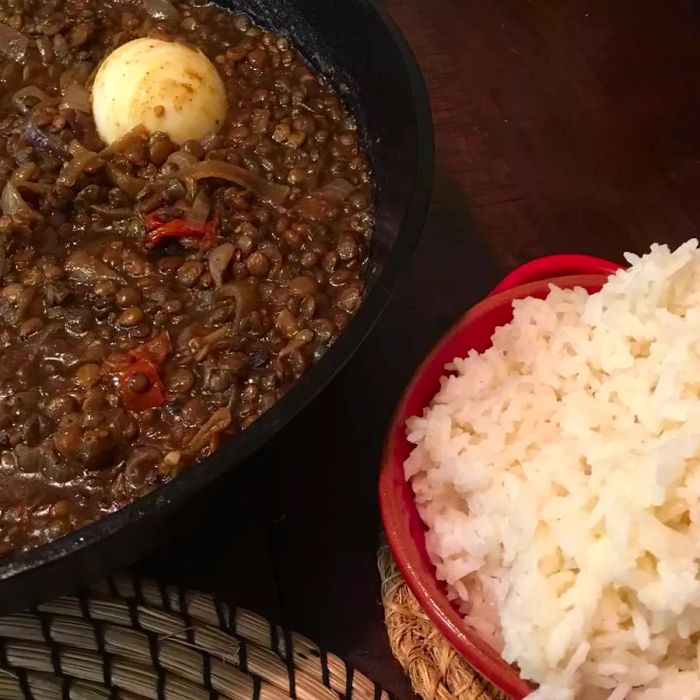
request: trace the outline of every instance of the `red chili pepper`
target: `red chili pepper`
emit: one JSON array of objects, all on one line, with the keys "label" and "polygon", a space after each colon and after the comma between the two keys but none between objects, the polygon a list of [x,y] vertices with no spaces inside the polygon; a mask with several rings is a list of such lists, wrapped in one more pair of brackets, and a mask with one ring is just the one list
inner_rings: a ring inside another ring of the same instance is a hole
[{"label": "red chili pepper", "polygon": [[152,248],[167,238],[198,238],[203,239],[203,247],[210,247],[213,242],[218,225],[218,217],[214,216],[205,223],[194,222],[181,218],[173,219],[166,222],[157,213],[152,213],[145,218],[147,232],[144,238],[144,245],[148,248]]},{"label": "red chili pepper", "polygon": [[216,237],[217,230],[219,226],[219,218],[215,213],[207,222],[204,227],[205,230],[201,246],[200,245],[201,250],[209,250],[214,244]]},{"label": "red chili pepper", "polygon": [[129,351],[129,356],[135,360],[145,359],[152,362],[155,366],[161,366],[171,351],[171,344],[169,335],[166,330],[162,332],[146,343],[141,344]]},{"label": "red chili pepper", "polygon": [[[166,394],[164,386],[159,373],[160,368],[171,351],[170,335],[164,331],[151,340],[128,351],[128,354],[109,356],[105,362],[105,369],[108,375],[116,377],[124,407],[131,410],[142,411],[162,405],[165,401]],[[141,392],[136,392],[129,387],[129,379],[139,372],[147,377],[149,384],[148,390]]]},{"label": "red chili pepper", "polygon": [[167,219],[163,219],[157,212],[152,212],[144,217],[144,221],[146,226],[146,230],[150,232],[151,231],[166,223]]},{"label": "red chili pepper", "polygon": [[[153,363],[146,359],[137,359],[119,374],[119,384],[122,401],[125,408],[136,411],[142,411],[160,406],[165,402],[165,390],[157,370]],[[136,392],[129,387],[129,379],[139,373],[144,374],[149,381],[149,388],[143,392]]]}]

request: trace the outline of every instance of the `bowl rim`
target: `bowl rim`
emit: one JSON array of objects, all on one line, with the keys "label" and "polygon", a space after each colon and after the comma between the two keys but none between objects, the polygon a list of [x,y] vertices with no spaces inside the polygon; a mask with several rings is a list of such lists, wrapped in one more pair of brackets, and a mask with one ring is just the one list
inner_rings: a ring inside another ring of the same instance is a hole
[{"label": "bowl rim", "polygon": [[539,281],[554,277],[582,274],[591,269],[601,273],[613,273],[622,267],[619,263],[602,258],[585,254],[554,254],[535,258],[517,267],[502,278],[490,292],[489,296],[496,293],[507,290],[531,281]]},{"label": "bowl rim", "polygon": [[[597,286],[602,284],[609,275],[621,266],[609,260],[587,256],[558,255],[535,259],[511,272],[483,299],[460,316],[434,346],[413,374],[394,411],[383,443],[379,479],[379,497],[381,517],[388,543],[398,567],[409,587],[434,624],[457,652],[465,658],[474,669],[511,697],[518,700],[527,696],[533,689],[529,683],[522,679],[516,669],[505,662],[495,650],[464,624],[463,615],[448,601],[441,584],[434,575],[428,578],[424,573],[421,556],[412,539],[400,489],[407,488],[403,473],[403,461],[396,453],[399,444],[406,441],[404,425],[408,414],[407,405],[419,389],[425,374],[436,366],[444,349],[465,327],[477,318],[497,306],[542,290],[543,285],[556,284],[567,287],[579,285]],[[553,270],[571,271],[578,268],[581,273],[553,276],[546,274]],[[525,284],[513,284],[526,279]]]}]

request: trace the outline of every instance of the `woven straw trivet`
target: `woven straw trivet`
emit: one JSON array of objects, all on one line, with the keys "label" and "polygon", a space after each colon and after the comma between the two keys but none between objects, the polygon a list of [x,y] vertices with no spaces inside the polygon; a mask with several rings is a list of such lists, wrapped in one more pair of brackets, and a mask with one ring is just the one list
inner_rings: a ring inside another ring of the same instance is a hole
[{"label": "woven straw trivet", "polygon": [[378,563],[382,584],[382,596],[387,630],[392,652],[410,679],[414,691],[425,700],[507,700],[505,696],[488,682],[480,677],[440,634],[421,607],[399,572],[388,547],[383,545],[378,552]]},{"label": "woven straw trivet", "polygon": [[389,695],[334,655],[326,653],[310,640],[285,630],[248,611],[232,607],[209,596],[136,578],[120,577],[100,583],[79,597],[64,597],[32,611],[0,618],[0,700],[233,700],[340,700],[389,700]]}]

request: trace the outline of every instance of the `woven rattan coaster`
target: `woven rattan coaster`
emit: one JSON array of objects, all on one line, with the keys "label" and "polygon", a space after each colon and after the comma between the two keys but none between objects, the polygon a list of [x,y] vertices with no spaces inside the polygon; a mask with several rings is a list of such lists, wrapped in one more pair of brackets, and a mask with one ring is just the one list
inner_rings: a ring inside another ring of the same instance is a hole
[{"label": "woven rattan coaster", "polygon": [[0,618],[0,700],[257,700],[340,700],[389,700],[388,694],[333,654],[327,654],[308,639],[284,629],[249,611],[233,608],[209,596],[139,579],[119,577],[99,584],[80,597],[64,597],[32,611]]},{"label": "woven rattan coaster", "polygon": [[398,570],[388,547],[382,547],[378,554],[378,564],[382,582],[382,594],[387,631],[392,651],[411,681],[414,691],[426,700],[506,700],[505,696],[478,675],[441,635],[421,607]]}]

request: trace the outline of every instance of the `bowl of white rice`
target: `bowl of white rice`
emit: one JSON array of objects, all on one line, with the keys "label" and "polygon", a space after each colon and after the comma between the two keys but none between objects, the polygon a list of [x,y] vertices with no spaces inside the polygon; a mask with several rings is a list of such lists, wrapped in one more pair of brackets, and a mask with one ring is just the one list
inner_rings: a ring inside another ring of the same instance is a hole
[{"label": "bowl of white rice", "polygon": [[445,336],[418,371],[400,403],[385,446],[380,487],[382,516],[393,555],[421,605],[453,646],[480,672],[512,697],[539,700],[692,700],[700,697],[700,254],[694,239],[674,250],[659,244],[642,256],[626,254],[628,267],[615,272],[590,265],[552,278],[500,290],[470,310]]}]

